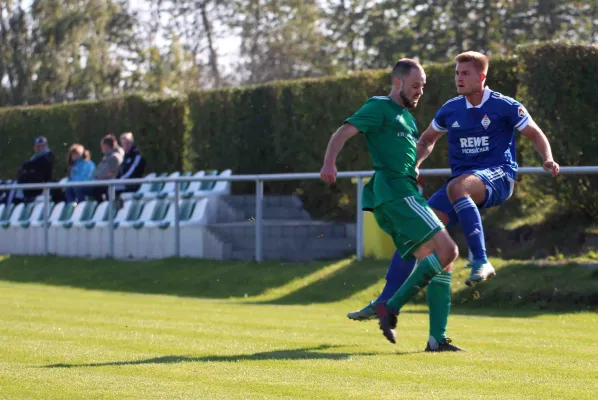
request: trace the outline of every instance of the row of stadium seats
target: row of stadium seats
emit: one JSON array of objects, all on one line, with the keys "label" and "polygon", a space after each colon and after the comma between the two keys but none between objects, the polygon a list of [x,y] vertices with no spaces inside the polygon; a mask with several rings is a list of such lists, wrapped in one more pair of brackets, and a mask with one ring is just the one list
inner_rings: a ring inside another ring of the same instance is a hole
[{"label": "row of stadium seats", "polygon": [[[186,182],[180,184],[180,197],[183,199],[200,198],[205,196],[226,195],[230,194],[230,189],[231,185],[230,181],[198,181],[194,182]],[[136,192],[132,193],[123,193],[121,196],[122,200],[139,200],[148,201],[154,199],[174,199],[176,183],[167,182],[169,183],[150,183],[142,184]],[[223,171],[212,170],[207,172],[203,170],[199,171],[194,174],[190,172],[179,173],[178,171],[170,173],[162,173],[158,175],[155,173],[151,173],[145,176],[146,180],[158,177],[165,178],[216,176],[227,177],[232,175],[232,171],[228,169]],[[16,182],[8,180],[0,182],[2,184],[9,185]],[[43,202],[43,195],[36,197],[36,202]],[[65,183],[69,180],[66,177],[61,179],[58,183]]]},{"label": "row of stadium seats", "polygon": [[[181,199],[199,198],[210,195],[226,195],[230,194],[230,181],[205,181],[203,182],[198,181],[189,183],[181,183],[180,188],[180,195]],[[169,182],[165,184],[164,183],[142,184],[136,193],[123,193],[121,197],[124,200],[142,200],[146,201],[154,199],[174,199],[176,183]],[[165,173],[157,177],[167,177],[171,178],[186,177],[220,176],[225,177],[231,176],[232,170],[228,169],[219,173],[215,170],[206,173],[206,171],[199,171],[193,175],[189,172],[184,173],[174,172],[169,175]],[[156,173],[147,174],[146,178],[156,178]]]},{"label": "row of stadium seats", "polygon": [[[148,201],[138,200],[125,201],[123,207],[117,211],[114,220],[114,257],[119,258],[163,258],[175,255],[175,239],[174,235],[175,213],[174,201],[169,199],[153,199]],[[109,202],[84,201],[78,204],[61,202],[50,206],[49,229],[49,254],[83,257],[106,257],[110,255],[110,211]],[[43,203],[16,204],[0,205],[0,254],[44,254],[44,207]],[[181,233],[181,256],[186,257],[203,257],[203,227],[208,221],[207,211],[208,198],[199,199],[192,198],[179,200],[179,217]]]}]

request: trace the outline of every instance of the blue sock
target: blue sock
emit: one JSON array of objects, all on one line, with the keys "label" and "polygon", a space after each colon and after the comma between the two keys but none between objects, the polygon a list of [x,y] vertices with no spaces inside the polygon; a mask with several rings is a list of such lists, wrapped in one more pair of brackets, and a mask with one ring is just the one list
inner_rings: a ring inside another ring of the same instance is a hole
[{"label": "blue sock", "polygon": [[468,246],[472,253],[475,260],[478,261],[487,261],[485,242],[481,217],[477,206],[469,196],[463,196],[454,203],[454,208],[458,215],[462,228],[464,234],[466,238]]},{"label": "blue sock", "polygon": [[377,302],[385,301],[391,298],[395,293],[403,284],[412,272],[415,266],[416,262],[415,258],[409,261],[404,261],[398,251],[395,251],[386,275],[386,283],[382,292],[376,301]]}]

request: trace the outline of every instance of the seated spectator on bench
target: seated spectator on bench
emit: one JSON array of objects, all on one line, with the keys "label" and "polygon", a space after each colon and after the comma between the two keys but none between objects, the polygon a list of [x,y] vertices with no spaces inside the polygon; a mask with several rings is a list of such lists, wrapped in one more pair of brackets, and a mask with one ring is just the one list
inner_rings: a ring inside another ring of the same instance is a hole
[{"label": "seated spectator on bench", "polygon": [[[104,155],[103,159],[96,168],[93,174],[93,180],[108,180],[115,179],[123,159],[116,140],[113,135],[106,135],[101,142],[101,148]],[[100,186],[96,187],[92,187],[91,191],[88,195],[92,196],[96,201],[100,202],[104,200],[104,196],[106,196],[108,188],[105,186]]]},{"label": "seated spectator on bench", "polygon": [[[139,148],[135,143],[133,134],[129,132],[121,134],[120,139],[120,143],[125,152],[124,160],[119,169],[117,176],[118,179],[129,179],[142,178],[145,170],[145,160],[141,154]],[[128,192],[134,192],[139,189],[140,185],[124,185],[116,187],[117,194]]]},{"label": "seated spectator on bench", "polygon": [[[91,181],[96,168],[95,163],[91,161],[89,151],[79,144],[73,144],[69,149],[67,162],[69,166],[69,182],[76,182]],[[71,188],[65,188],[65,196],[67,202],[81,202],[85,200],[86,194],[89,190],[87,187],[81,187]]]},{"label": "seated spectator on bench", "polygon": [[[49,150],[48,142],[46,137],[40,136],[34,141],[34,155],[20,166],[17,176],[17,183],[21,184],[34,183],[44,183],[52,181],[52,173],[54,165],[54,154]],[[15,196],[17,202],[29,202],[34,201],[36,197],[42,194],[42,189],[32,189],[17,192]]]}]

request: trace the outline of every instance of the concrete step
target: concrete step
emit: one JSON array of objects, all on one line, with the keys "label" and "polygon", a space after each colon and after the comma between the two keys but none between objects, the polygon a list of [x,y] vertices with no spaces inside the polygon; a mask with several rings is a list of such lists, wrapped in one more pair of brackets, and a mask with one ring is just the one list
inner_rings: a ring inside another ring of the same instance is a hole
[{"label": "concrete step", "polygon": [[[292,238],[319,238],[330,237],[334,238],[355,237],[355,231],[354,224],[348,224],[331,222],[319,221],[289,220],[265,220],[263,226],[263,230],[264,240],[271,238],[291,237]],[[255,237],[255,221],[245,221],[241,222],[220,223],[209,225],[211,230],[225,237],[236,237],[240,238],[249,237]]]},{"label": "concrete step", "polygon": [[[264,207],[269,206],[278,206],[296,208],[301,208],[304,206],[298,196],[288,195],[263,195],[263,203]],[[255,195],[232,195],[228,196],[220,196],[220,199],[238,207],[249,206],[255,207],[256,200]]]},{"label": "concrete step", "polygon": [[[310,216],[303,208],[301,201],[294,196],[265,196],[263,202],[263,215],[264,219],[282,219],[305,220],[311,220]],[[256,205],[254,196],[223,196],[219,199],[224,205],[225,212],[220,212],[218,218],[218,222],[230,222],[247,220],[256,218]],[[235,210],[238,214],[236,217],[231,214],[230,210]]]},{"label": "concrete step", "polygon": [[[262,244],[264,251],[311,251],[322,250],[337,251],[345,249],[354,249],[356,239],[347,237],[345,238],[288,238],[268,239],[263,241]],[[239,237],[224,239],[225,242],[232,244],[232,250],[255,250],[255,237],[237,238]]]},{"label": "concrete step", "polygon": [[[354,249],[341,252],[321,251],[316,251],[306,252],[302,251],[292,252],[288,252],[264,251],[263,256],[264,260],[274,261],[299,262],[309,262],[321,260],[337,260],[340,258],[348,257],[355,254]],[[243,261],[255,259],[255,252],[248,250],[234,250],[227,259]]]},{"label": "concrete step", "polygon": [[[280,207],[269,207],[263,209],[263,220],[283,220],[287,219],[294,220],[304,220],[308,221],[311,220],[310,216],[305,211]],[[217,222],[221,223],[232,222],[238,222],[254,220],[256,216],[256,210],[254,209],[243,210],[231,207],[231,210],[219,211]],[[229,211],[234,209],[234,212]]]},{"label": "concrete step", "polygon": [[[317,221],[288,221],[264,221],[263,238],[262,242],[265,259],[295,260],[302,261],[321,259],[336,259],[355,253],[355,229],[354,224],[346,224]],[[255,222],[238,222],[234,223],[222,223],[210,225],[209,230],[230,249],[225,258],[249,260],[254,258],[255,252]]]}]

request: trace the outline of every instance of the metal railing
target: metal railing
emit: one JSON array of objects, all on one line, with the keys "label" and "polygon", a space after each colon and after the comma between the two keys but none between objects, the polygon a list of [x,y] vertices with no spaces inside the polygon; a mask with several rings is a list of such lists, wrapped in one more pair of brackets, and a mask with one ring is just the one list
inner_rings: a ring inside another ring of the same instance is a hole
[{"label": "metal railing", "polygon": [[[117,180],[53,183],[0,185],[0,190],[18,190],[43,189],[44,217],[44,255],[49,254],[49,244],[50,190],[80,187],[108,187],[109,215],[109,242],[110,256],[114,258],[114,236],[116,211],[115,202],[116,198],[115,187],[125,185],[138,185],[152,183],[175,183],[174,205],[175,209],[174,216],[175,256],[179,258],[181,253],[180,242],[180,184],[195,182],[215,182],[219,181],[240,182],[254,181],[256,185],[255,248],[255,259],[258,263],[263,261],[263,210],[264,182],[269,181],[314,180],[320,179],[319,173],[290,173],[284,174],[235,175],[225,176],[181,177],[173,178],[163,177]],[[337,179],[357,178],[357,185],[356,258],[362,260],[364,253],[363,221],[362,202],[362,192],[364,185],[364,179],[372,176],[373,171],[350,171],[337,173]],[[581,166],[577,167],[561,167],[560,174],[565,175],[598,174],[598,166]],[[420,176],[450,176],[450,169],[445,169],[428,169],[420,170]],[[549,175],[550,173],[539,167],[520,167],[518,174]]]}]

